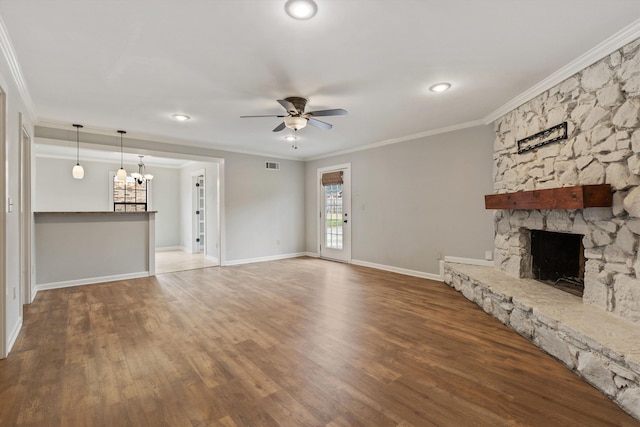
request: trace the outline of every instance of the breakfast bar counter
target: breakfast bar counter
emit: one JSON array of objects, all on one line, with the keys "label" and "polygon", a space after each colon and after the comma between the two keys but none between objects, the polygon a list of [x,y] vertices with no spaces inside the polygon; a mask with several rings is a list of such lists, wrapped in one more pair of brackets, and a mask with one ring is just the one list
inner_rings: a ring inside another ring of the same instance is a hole
[{"label": "breakfast bar counter", "polygon": [[41,290],[151,276],[155,275],[155,211],[133,212],[72,212],[34,212],[35,232],[35,281],[37,289]]}]

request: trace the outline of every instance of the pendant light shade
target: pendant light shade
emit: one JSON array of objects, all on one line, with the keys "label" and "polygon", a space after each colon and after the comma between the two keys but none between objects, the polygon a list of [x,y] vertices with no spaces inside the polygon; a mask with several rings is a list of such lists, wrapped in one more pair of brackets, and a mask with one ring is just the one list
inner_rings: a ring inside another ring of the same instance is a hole
[{"label": "pendant light shade", "polygon": [[121,168],[118,170],[117,175],[117,179],[120,181],[126,182],[127,174],[127,173],[123,166],[123,135],[127,132],[123,130],[119,130],[116,132],[120,133],[121,156]]},{"label": "pendant light shade", "polygon": [[84,171],[83,167],[79,164],[79,129],[83,127],[82,125],[78,124],[73,124],[74,127],[76,127],[77,141],[77,162],[74,166],[72,170],[72,175],[74,179],[82,179],[84,176]]}]

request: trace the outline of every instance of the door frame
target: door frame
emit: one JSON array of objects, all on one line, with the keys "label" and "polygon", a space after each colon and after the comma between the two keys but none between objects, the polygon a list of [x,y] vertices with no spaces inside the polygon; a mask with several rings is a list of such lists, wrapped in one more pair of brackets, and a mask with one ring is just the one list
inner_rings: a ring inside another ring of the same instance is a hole
[{"label": "door frame", "polygon": [[6,100],[6,93],[3,88],[0,88],[0,163],[1,167],[0,180],[0,197],[2,200],[2,209],[0,209],[0,358],[3,359],[7,357],[7,335],[6,327],[7,309],[6,286],[6,242],[6,219],[9,201],[7,187],[7,145],[6,141],[7,131],[7,126],[6,113],[7,109]]},{"label": "door frame", "polygon": [[22,113],[19,114],[20,143],[19,154],[20,158],[19,163],[19,212],[20,264],[20,312],[22,316],[23,304],[29,304],[33,301],[32,286],[32,235],[33,225],[31,197],[32,193],[31,166],[31,137],[24,123],[24,119]]},{"label": "door frame", "polygon": [[[324,173],[338,171],[343,171],[347,177],[344,182],[348,193],[348,207],[343,211],[349,214],[349,225],[343,228],[343,242],[348,240],[348,250],[345,251],[345,259],[336,261],[342,261],[348,263],[352,263],[352,254],[351,227],[353,218],[351,210],[351,162],[337,165],[319,168],[317,170],[317,179],[316,183],[317,193],[317,211],[319,214],[317,217],[317,242],[318,256],[322,258],[322,248],[324,231],[322,214],[323,200],[322,175]],[[336,260],[332,258],[324,258],[327,259]],[[346,201],[343,198],[343,203]]]}]

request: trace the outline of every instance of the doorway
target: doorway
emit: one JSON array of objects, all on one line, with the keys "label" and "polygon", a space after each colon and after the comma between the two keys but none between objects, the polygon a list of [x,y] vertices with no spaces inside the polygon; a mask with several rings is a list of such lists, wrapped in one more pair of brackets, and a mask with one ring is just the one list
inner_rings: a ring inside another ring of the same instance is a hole
[{"label": "doorway", "polygon": [[321,258],[351,263],[351,195],[350,164],[331,167],[318,169],[319,199],[320,212],[319,231],[319,253]]}]

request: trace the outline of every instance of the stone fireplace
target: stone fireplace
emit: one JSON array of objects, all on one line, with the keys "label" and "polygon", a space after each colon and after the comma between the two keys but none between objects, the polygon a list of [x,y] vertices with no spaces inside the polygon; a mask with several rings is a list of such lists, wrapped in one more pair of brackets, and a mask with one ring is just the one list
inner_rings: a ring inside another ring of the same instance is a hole
[{"label": "stone fireplace", "polygon": [[[494,268],[467,265],[445,264],[445,281],[492,315],[555,357],[610,397],[624,409],[640,420],[640,68],[640,39],[618,50],[498,119],[494,124],[496,135],[494,146],[494,192],[496,198],[528,192],[553,191],[567,187],[609,184],[612,195],[612,206],[575,208],[500,207],[495,210]],[[520,153],[516,142],[565,122],[567,127],[567,138]],[[576,276],[577,281],[583,280],[583,297],[566,294],[530,279],[555,280],[554,275]],[[545,251],[547,232],[570,236],[560,253],[572,252],[571,257],[557,262],[558,254],[534,260],[535,252]]]}]

